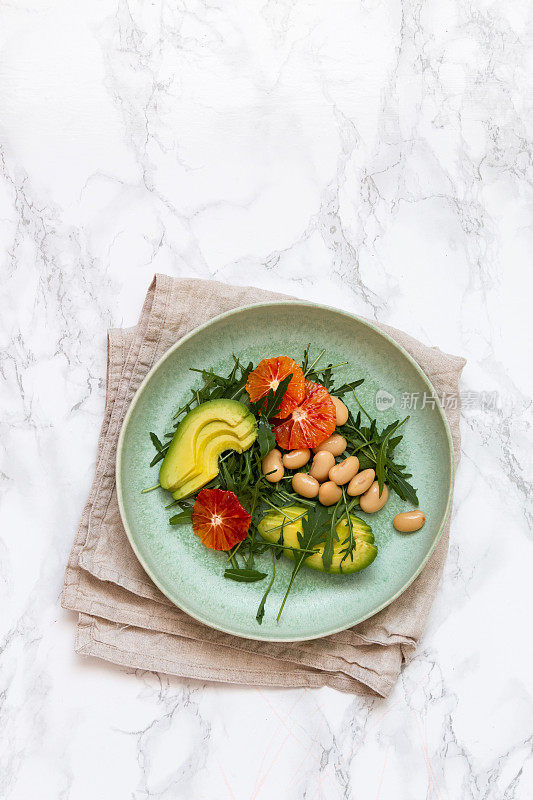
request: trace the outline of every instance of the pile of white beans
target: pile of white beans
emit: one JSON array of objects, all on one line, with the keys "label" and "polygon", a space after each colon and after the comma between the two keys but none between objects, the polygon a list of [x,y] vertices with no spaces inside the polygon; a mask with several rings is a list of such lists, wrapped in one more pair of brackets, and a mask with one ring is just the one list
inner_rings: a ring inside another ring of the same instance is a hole
[{"label": "pile of white beans", "polygon": [[[384,485],[380,496],[374,469],[366,469],[359,472],[359,459],[355,456],[348,456],[336,464],[336,458],[345,452],[347,445],[346,439],[338,433],[334,433],[313,450],[313,459],[309,472],[296,472],[292,477],[292,487],[294,492],[305,498],[317,498],[322,505],[329,506],[336,504],[342,496],[342,487],[346,485],[346,493],[351,497],[359,496],[361,510],[367,513],[374,513],[382,509],[388,500],[389,492],[388,487]],[[262,471],[267,481],[277,483],[284,478],[285,469],[298,470],[307,465],[311,457],[311,451],[307,449],[292,450],[282,455],[281,451],[274,447],[262,461]],[[412,532],[420,529],[426,520],[422,511],[414,510],[396,515],[393,521],[395,528],[401,532]],[[336,426],[344,425],[348,418],[348,409],[339,398],[331,397],[336,409]]]}]

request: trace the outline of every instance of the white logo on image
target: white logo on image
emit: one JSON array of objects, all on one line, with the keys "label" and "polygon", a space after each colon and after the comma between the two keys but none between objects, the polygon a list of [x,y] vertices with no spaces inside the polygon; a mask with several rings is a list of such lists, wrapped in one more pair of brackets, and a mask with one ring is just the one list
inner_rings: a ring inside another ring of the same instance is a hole
[{"label": "white logo on image", "polygon": [[394,406],[395,402],[395,397],[391,394],[385,390],[381,389],[377,391],[375,400],[376,408],[380,411],[384,411]]}]

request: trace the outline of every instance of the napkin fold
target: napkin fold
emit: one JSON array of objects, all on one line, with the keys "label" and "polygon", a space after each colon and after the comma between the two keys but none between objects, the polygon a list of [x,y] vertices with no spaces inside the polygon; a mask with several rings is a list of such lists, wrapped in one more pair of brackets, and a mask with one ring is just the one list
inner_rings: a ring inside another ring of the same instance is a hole
[{"label": "napkin fold", "polygon": [[[328,686],[351,692],[389,695],[404,663],[422,635],[446,558],[449,535],[449,521],[426,567],[409,588],[393,603],[372,618],[348,630],[316,640],[291,643],[258,642],[219,632],[198,622],[173,605],[148,578],[131,549],[120,518],[115,485],[115,461],[118,436],[127,407],[147,372],[170,346],[199,325],[228,310],[255,303],[283,299],[287,296],[249,287],[234,287],[215,282],[156,275],[148,290],[137,327],[108,331],[108,361],[105,414],[99,438],[95,475],[69,558],[62,596],[62,606],[78,613],[76,651],[83,655],[94,656],[129,667],[206,680],[281,687]],[[445,409],[452,433],[456,462],[460,451],[458,382],[466,360],[430,348],[401,331],[373,322],[405,348],[424,370],[438,395],[456,396],[458,402]]]}]

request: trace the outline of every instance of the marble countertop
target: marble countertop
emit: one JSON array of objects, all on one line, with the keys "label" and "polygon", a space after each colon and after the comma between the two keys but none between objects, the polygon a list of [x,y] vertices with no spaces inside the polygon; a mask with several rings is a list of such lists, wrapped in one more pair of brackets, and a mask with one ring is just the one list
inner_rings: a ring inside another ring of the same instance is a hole
[{"label": "marble countertop", "polygon": [[[532,129],[533,8],[527,0],[427,0],[285,0],[82,3],[45,0],[13,0],[0,8],[0,234],[2,253],[1,307],[0,629],[0,796],[6,800],[197,799],[529,800],[533,795],[533,726],[531,618],[531,371]],[[449,558],[425,636],[387,702],[322,690],[270,690],[222,686],[124,670],[74,654],[74,618],[58,606],[64,566],[92,476],[105,387],[106,328],[134,324],[154,271],[268,288],[343,308],[402,328],[423,341],[468,359],[463,382],[462,459],[457,478]]]}]

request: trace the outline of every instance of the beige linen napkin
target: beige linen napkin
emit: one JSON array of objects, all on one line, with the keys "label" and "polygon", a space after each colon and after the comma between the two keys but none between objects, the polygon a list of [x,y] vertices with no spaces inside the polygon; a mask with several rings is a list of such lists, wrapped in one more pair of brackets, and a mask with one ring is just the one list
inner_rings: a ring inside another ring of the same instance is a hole
[{"label": "beige linen napkin", "polygon": [[[234,287],[211,282],[157,275],[149,288],[138,325],[130,330],[109,330],[106,408],[99,440],[95,476],[67,565],[62,601],[63,608],[79,612],[76,649],[80,654],[96,656],[125,666],[202,679],[234,683],[277,686],[330,686],[346,691],[387,695],[396,681],[403,661],[413,650],[424,629],[448,549],[449,524],[427,566],[402,596],[379,614],[352,629],[321,639],[294,643],[266,643],[239,638],[207,628],[170,603],[145,574],[129,544],[120,519],[115,488],[115,460],[117,440],[126,409],[146,373],[169,347],[198,325],[227,310],[254,303],[283,299],[281,295],[253,288]],[[458,382],[465,360],[428,347],[398,330],[379,325],[414,357],[426,373],[439,395],[458,395]],[[457,459],[460,445],[459,432],[460,404],[446,409]]]}]

